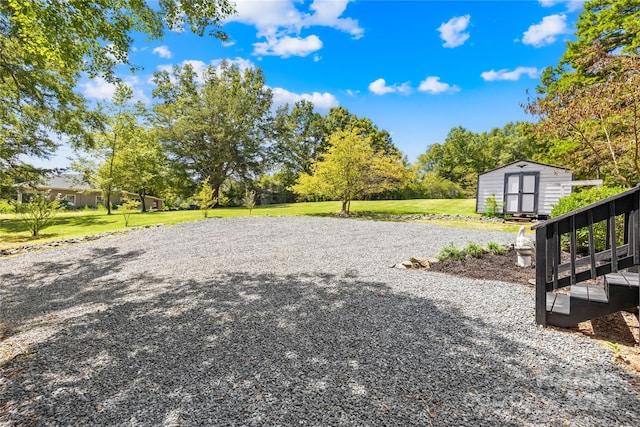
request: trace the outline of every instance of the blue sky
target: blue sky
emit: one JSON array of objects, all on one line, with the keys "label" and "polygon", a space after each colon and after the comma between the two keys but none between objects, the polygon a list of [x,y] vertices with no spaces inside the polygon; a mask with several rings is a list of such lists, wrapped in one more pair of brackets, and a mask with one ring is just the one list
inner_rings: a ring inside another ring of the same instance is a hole
[{"label": "blue sky", "polygon": [[[534,94],[542,69],[557,63],[564,51],[566,41],[572,40],[576,19],[584,1],[532,0],[450,1],[330,0],[301,1],[291,0],[237,0],[238,15],[228,20],[222,28],[231,36],[227,43],[208,37],[200,38],[187,32],[170,32],[160,41],[146,42],[143,36],[136,39],[130,60],[144,68],[133,75],[123,68],[119,76],[133,88],[137,99],[151,103],[152,72],[190,61],[198,69],[226,58],[243,67],[260,67],[273,91],[275,105],[310,99],[323,115],[333,106],[342,106],[358,116],[370,118],[377,126],[390,132],[395,144],[413,162],[430,144],[443,142],[451,127],[462,126],[474,132],[488,131],[512,121],[531,120],[520,106],[527,101],[527,88]],[[100,79],[82,81],[78,89],[90,100],[108,99],[113,93],[113,86]],[[52,163],[56,166],[66,166],[70,150],[63,147]]]}]

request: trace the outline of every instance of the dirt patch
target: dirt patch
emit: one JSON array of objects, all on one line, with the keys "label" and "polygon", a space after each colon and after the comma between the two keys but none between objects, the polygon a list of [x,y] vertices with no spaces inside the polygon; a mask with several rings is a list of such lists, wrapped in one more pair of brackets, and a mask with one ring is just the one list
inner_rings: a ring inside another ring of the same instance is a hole
[{"label": "dirt patch", "polygon": [[[636,313],[619,312],[589,321],[583,322],[572,328],[554,328],[560,331],[585,335],[597,341],[610,350],[615,361],[623,366],[640,375],[640,327]],[[444,261],[432,264],[430,269],[434,271],[477,279],[494,280],[525,285],[534,288],[535,278],[535,267],[527,268],[518,267],[516,251],[512,249],[501,255],[485,255],[480,258],[469,257],[462,261]]]}]

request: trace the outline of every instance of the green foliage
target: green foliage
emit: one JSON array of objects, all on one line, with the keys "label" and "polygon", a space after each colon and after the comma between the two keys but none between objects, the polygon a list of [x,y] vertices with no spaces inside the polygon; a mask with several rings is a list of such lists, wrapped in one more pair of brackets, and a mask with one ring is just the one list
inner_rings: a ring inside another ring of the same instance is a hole
[{"label": "green foliage", "polygon": [[145,34],[149,40],[160,39],[166,27],[177,30],[185,27],[202,36],[208,29],[210,35],[224,39],[226,35],[220,31],[221,22],[235,11],[230,0],[219,0],[106,1],[87,2],[83,0],[55,1],[45,0],[7,0],[0,2],[0,65],[0,142],[0,181],[5,182],[16,174],[36,170],[23,162],[24,155],[45,158],[55,151],[60,135],[66,135],[73,146],[91,146],[91,131],[100,124],[100,116],[87,109],[83,97],[76,91],[78,81],[82,76],[99,77],[114,81],[114,68],[123,64],[136,68],[129,60],[129,51],[135,35]]},{"label": "green foliage", "polygon": [[118,207],[118,211],[122,216],[125,222],[125,227],[128,227],[130,219],[132,213],[140,207],[140,202],[136,200],[128,199],[124,199],[122,204]]},{"label": "green foliage", "polygon": [[32,236],[37,237],[42,229],[49,225],[54,215],[62,209],[61,198],[58,196],[52,198],[50,190],[46,192],[38,192],[32,195],[29,201],[18,206],[18,210],[21,220],[27,224]]},{"label": "green foliage", "polygon": [[431,173],[447,182],[453,182],[465,197],[474,197],[476,190],[478,174],[502,165],[523,159],[534,160],[540,155],[541,146],[534,140],[530,134],[527,123],[509,123],[502,128],[496,128],[490,131],[478,134],[461,127],[452,128],[442,144],[432,144],[418,159],[418,173],[426,176]]},{"label": "green foliage", "polygon": [[198,191],[194,196],[194,200],[197,202],[199,207],[203,214],[204,218],[208,218],[208,210],[215,206],[217,199],[214,195],[214,191],[209,182],[208,176],[202,183]]},{"label": "green foliage", "polygon": [[508,249],[504,246],[495,242],[491,242],[487,243],[487,251],[489,254],[496,255],[504,254],[507,250]]},{"label": "green foliage", "polygon": [[0,199],[0,213],[5,214],[7,214],[15,212],[15,204],[13,201],[4,199]]},{"label": "green foliage", "polygon": [[496,217],[502,215],[502,204],[497,202],[495,194],[493,194],[486,199],[485,206],[485,211],[484,216],[491,217]]},{"label": "green foliage", "polygon": [[249,215],[251,215],[251,213],[255,206],[255,196],[256,196],[254,191],[246,191],[242,201],[243,205],[243,206],[249,210]]},{"label": "green foliage", "polygon": [[402,188],[408,180],[409,172],[399,158],[395,155],[388,155],[381,151],[377,151],[372,145],[369,137],[364,137],[358,128],[347,131],[338,131],[330,136],[328,151],[313,166],[313,174],[301,174],[297,182],[291,189],[296,193],[303,196],[317,196],[338,199],[342,201],[342,213],[349,214],[351,200],[387,190]]},{"label": "green foliage", "polygon": [[467,255],[463,249],[458,249],[451,241],[450,244],[446,246],[438,253],[437,258],[440,261],[450,260],[453,261],[461,261],[465,259]]},{"label": "green foliage", "polygon": [[[551,216],[556,217],[617,194],[626,190],[624,187],[607,187],[595,188],[596,187],[572,193],[570,196],[561,198],[557,204],[553,207]],[[605,245],[607,234],[607,227],[606,220],[593,225],[595,248],[597,252],[606,249]],[[589,238],[588,227],[577,230],[576,234],[577,250],[584,252],[588,252],[589,242]],[[616,234],[620,240],[617,244],[622,244],[624,217],[616,218]],[[570,236],[566,234],[561,236],[561,242],[564,250],[569,250]]]},{"label": "green foliage", "polygon": [[487,251],[481,246],[475,243],[470,243],[467,244],[467,245],[463,250],[464,253],[469,255],[475,258],[481,258]]},{"label": "green foliage", "polygon": [[622,184],[631,187],[640,182],[640,127],[636,126],[640,119],[640,98],[637,91],[640,86],[640,24],[640,5],[637,0],[593,0],[585,2],[576,25],[576,40],[567,43],[567,49],[557,66],[546,69],[542,77],[542,84],[537,91],[539,95],[526,106],[526,111],[540,119],[535,128],[537,139],[548,142],[546,151],[552,162],[570,165],[577,178],[603,178],[608,185]]},{"label": "green foliage", "polygon": [[268,165],[266,142],[270,136],[272,92],[266,85],[262,71],[258,68],[249,68],[243,71],[230,62],[224,61],[218,66],[211,65],[198,77],[190,64],[174,67],[172,72],[162,71],[154,74],[154,83],[158,86],[153,92],[154,97],[159,100],[154,109],[159,138],[179,168],[186,172],[185,177],[197,182],[208,177],[216,199],[220,196],[220,187],[230,176],[242,182],[260,174]]}]

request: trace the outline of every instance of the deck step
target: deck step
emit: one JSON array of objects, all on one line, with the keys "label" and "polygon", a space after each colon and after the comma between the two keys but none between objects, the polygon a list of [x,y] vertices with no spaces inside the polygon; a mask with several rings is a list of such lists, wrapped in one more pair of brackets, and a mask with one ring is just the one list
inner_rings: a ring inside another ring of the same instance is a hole
[{"label": "deck step", "polygon": [[605,275],[605,279],[609,285],[620,286],[639,287],[639,273],[627,272],[619,272],[617,273],[612,273]]},{"label": "deck step", "polygon": [[565,315],[570,315],[570,296],[565,294],[560,294],[551,292],[547,292],[547,298],[546,302],[547,308],[546,307],[547,312],[551,313],[555,313]]},{"label": "deck step", "polygon": [[570,286],[570,294],[572,298],[576,298],[585,300],[593,302],[604,303],[608,303],[609,299],[606,291],[604,287],[598,285],[583,283],[579,283]]}]

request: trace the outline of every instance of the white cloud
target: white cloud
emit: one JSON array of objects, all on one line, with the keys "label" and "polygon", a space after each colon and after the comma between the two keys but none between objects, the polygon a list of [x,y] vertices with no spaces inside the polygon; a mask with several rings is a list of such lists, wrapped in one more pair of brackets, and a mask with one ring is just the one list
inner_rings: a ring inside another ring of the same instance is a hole
[{"label": "white cloud", "polygon": [[86,97],[98,99],[111,99],[115,92],[116,87],[115,84],[108,82],[104,78],[100,77],[96,77],[88,82],[80,85],[83,89],[83,93]]},{"label": "white cloud", "polygon": [[323,58],[320,55],[316,54],[313,57],[314,62],[318,62]]},{"label": "white cloud", "polygon": [[[113,98],[116,89],[116,85],[107,81],[104,78],[98,77],[87,81],[89,82],[80,84],[83,94],[87,97],[102,100],[109,100]],[[150,99],[146,96],[144,92],[140,87],[140,82],[137,76],[126,78],[123,82],[131,88],[133,92],[132,102],[140,101],[146,104],[150,103]]]},{"label": "white cloud", "polygon": [[572,12],[577,10],[581,8],[584,4],[586,0],[539,0],[539,3],[544,7],[550,7],[554,6],[558,4],[566,4],[567,8],[567,11]]},{"label": "white cloud", "polygon": [[258,42],[253,44],[254,48],[254,54],[268,56],[278,56],[285,58],[292,56],[297,56],[304,57],[312,53],[321,49],[322,45],[322,41],[315,35],[311,35],[304,38],[285,36],[280,38],[268,36],[266,42]]},{"label": "white cloud", "polygon": [[528,30],[524,33],[522,41],[525,45],[531,45],[535,47],[540,47],[554,43],[557,39],[558,35],[569,33],[566,22],[566,15],[556,15],[545,16],[539,24],[531,25]]},{"label": "white cloud", "polygon": [[305,4],[297,0],[236,0],[237,14],[228,20],[255,26],[258,31],[257,36],[266,40],[254,44],[254,55],[273,55],[285,57],[294,56],[306,56],[322,47],[322,43],[318,36],[312,34],[303,38],[300,34],[302,29],[317,26],[333,28],[348,33],[355,39],[361,38],[364,33],[357,20],[347,17],[342,17],[350,0],[315,0],[309,7],[309,12],[299,10],[297,4]]},{"label": "white cloud", "polygon": [[166,58],[168,59],[172,57],[172,53],[166,45],[165,45],[154,48],[152,51],[153,54],[157,54],[162,58]]},{"label": "white cloud", "polygon": [[444,23],[437,29],[440,33],[440,37],[444,42],[443,46],[445,47],[452,48],[460,46],[470,37],[470,34],[465,32],[470,22],[470,15],[451,18],[448,22]]},{"label": "white cloud", "polygon": [[314,13],[303,18],[303,26],[307,27],[316,26],[325,26],[337,29],[350,34],[355,39],[361,38],[364,34],[364,30],[359,25],[358,21],[351,18],[341,18],[350,0],[331,0],[333,1],[314,0],[310,8]]},{"label": "white cloud", "polygon": [[418,91],[423,92],[434,94],[438,94],[447,92],[452,93],[459,92],[460,88],[454,85],[452,86],[446,83],[440,82],[440,77],[434,76],[429,76],[419,84]]},{"label": "white cloud", "polygon": [[321,93],[317,92],[313,92],[310,94],[305,93],[301,94],[294,93],[282,88],[272,88],[273,98],[273,104],[276,108],[285,104],[293,105],[296,101],[305,100],[312,102],[317,109],[322,110],[328,110],[339,105],[337,98],[332,94],[325,92]]},{"label": "white cloud", "polygon": [[230,47],[235,45],[237,41],[229,40],[221,43],[225,47]]},{"label": "white cloud", "polygon": [[534,79],[540,77],[540,72],[537,68],[531,67],[517,67],[515,70],[509,71],[506,69],[502,69],[497,71],[493,70],[488,71],[481,73],[481,77],[486,81],[497,81],[502,80],[515,81],[519,80],[522,75],[526,75],[530,78]]},{"label": "white cloud", "polygon": [[399,93],[407,95],[411,93],[412,89],[409,82],[407,82],[400,84],[396,84],[388,86],[386,82],[383,78],[380,78],[369,84],[368,89],[373,93],[377,95],[383,95],[389,93]]},{"label": "white cloud", "polygon": [[346,92],[345,93],[350,96],[353,97],[357,96],[360,92],[359,90],[354,90],[348,89],[344,91]]}]

